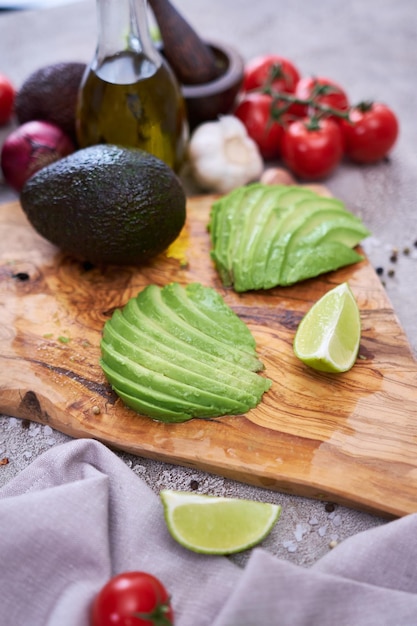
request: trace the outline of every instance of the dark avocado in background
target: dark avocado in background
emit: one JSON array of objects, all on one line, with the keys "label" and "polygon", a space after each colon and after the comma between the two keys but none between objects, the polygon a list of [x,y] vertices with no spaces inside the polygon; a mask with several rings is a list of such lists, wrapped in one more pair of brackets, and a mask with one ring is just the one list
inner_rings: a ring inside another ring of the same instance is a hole
[{"label": "dark avocado in background", "polygon": [[39,234],[65,252],[82,261],[87,261],[95,265],[138,265],[165,250],[178,236],[185,222],[186,214],[186,196],[179,178],[163,161],[142,150],[124,148],[109,144],[99,144],[78,151],[38,171],[25,183],[20,196],[21,205],[31,224]]},{"label": "dark avocado in background", "polygon": [[77,144],[75,124],[76,108],[79,88],[86,67],[86,63],[74,62],[62,62],[40,68],[32,73],[24,82],[16,94],[15,105],[15,112],[19,124],[34,120],[41,120],[53,123],[59,127]]}]

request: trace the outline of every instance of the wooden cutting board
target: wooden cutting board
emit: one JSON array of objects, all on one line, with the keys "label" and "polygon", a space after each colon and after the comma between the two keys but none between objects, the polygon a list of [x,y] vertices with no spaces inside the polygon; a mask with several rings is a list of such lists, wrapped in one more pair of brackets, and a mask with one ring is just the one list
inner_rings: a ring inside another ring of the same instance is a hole
[{"label": "wooden cutting board", "polygon": [[[367,261],[292,287],[239,295],[222,287],[209,256],[210,245],[206,227],[213,196],[189,199],[187,224],[177,243],[143,269],[110,267],[105,272],[85,266],[63,255],[34,232],[17,203],[0,206],[0,413],[43,423],[74,437],[94,437],[114,449],[207,471],[263,487],[335,502],[389,516],[401,516],[417,510],[417,367],[404,334],[377,275]],[[99,366],[99,343],[103,325],[116,307],[120,307],[148,283],[163,285],[171,281],[185,282],[196,281],[215,287],[253,332],[267,375],[274,383],[259,406],[245,415],[207,420],[196,419],[176,425],[155,422],[124,407],[110,389]],[[351,371],[342,375],[321,374],[309,369],[293,356],[292,341],[301,317],[323,293],[342,282],[348,280],[360,306],[363,328],[359,359]]]}]

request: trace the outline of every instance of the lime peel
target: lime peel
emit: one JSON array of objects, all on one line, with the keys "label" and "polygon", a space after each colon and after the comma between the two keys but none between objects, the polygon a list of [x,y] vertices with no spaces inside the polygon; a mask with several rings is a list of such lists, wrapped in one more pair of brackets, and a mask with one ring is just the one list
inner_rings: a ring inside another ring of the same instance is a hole
[{"label": "lime peel", "polygon": [[345,372],[352,368],[357,359],[361,336],[361,327],[360,312],[355,298],[349,284],[345,282],[332,289],[319,299],[310,309],[301,321],[295,335],[293,347],[295,355],[305,364],[317,370],[330,373],[340,373]]},{"label": "lime peel", "polygon": [[280,505],[236,498],[231,498],[170,490],[161,490],[160,495],[164,508],[164,514],[166,523],[171,536],[184,547],[194,552],[217,555],[225,555],[240,552],[259,544],[270,532],[280,516],[281,510]]}]

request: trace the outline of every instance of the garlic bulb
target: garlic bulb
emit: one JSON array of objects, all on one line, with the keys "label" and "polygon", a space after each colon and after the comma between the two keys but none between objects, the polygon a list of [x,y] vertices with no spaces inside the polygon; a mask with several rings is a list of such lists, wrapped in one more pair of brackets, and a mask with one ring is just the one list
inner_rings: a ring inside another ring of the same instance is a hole
[{"label": "garlic bulb", "polygon": [[221,193],[227,193],[233,189],[259,179],[264,167],[264,163],[256,143],[248,136],[245,126],[238,118],[228,114],[212,122],[205,122],[195,129],[190,139],[188,153],[191,171],[197,183],[207,191],[213,191]]}]

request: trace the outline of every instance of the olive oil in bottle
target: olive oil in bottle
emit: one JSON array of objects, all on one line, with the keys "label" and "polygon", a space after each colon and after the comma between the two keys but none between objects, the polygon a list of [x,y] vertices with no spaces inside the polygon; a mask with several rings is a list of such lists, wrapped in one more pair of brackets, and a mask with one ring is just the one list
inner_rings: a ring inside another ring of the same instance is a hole
[{"label": "olive oil in bottle", "polygon": [[185,106],[180,88],[172,71],[152,43],[148,28],[145,0],[97,0],[99,33],[97,51],[92,62],[86,71],[80,89],[77,112],[77,135],[80,148],[104,142],[146,150],[164,161],[175,170],[179,169],[183,161],[188,134]]}]

